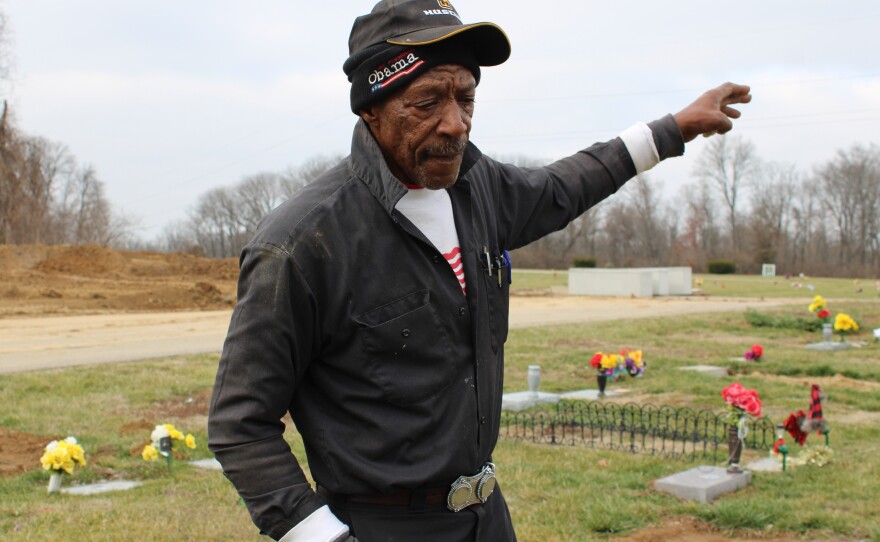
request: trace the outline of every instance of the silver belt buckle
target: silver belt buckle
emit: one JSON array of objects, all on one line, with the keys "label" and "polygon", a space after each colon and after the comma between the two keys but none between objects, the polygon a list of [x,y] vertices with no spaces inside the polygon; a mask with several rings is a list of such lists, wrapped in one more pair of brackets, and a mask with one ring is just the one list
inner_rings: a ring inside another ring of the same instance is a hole
[{"label": "silver belt buckle", "polygon": [[457,512],[474,504],[485,503],[496,487],[495,466],[492,462],[487,462],[480,472],[472,476],[460,476],[451,486],[450,492],[447,497],[447,506],[450,511]]}]

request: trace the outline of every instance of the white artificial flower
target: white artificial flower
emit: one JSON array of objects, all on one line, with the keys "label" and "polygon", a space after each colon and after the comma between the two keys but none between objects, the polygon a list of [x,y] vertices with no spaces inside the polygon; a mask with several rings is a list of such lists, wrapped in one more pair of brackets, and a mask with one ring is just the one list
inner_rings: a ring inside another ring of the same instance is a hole
[{"label": "white artificial flower", "polygon": [[154,442],[158,442],[161,438],[168,437],[169,433],[167,429],[162,425],[157,425],[151,434],[151,440]]},{"label": "white artificial flower", "polygon": [[68,444],[74,445],[78,444],[78,443],[76,438],[72,436],[68,436],[65,440]]},{"label": "white artificial flower", "polygon": [[873,334],[875,338],[876,339],[880,340],[880,328],[877,328],[873,330]]},{"label": "white artificial flower", "polygon": [[57,447],[58,441],[54,440],[50,442],[50,443],[46,445],[45,450],[49,452],[53,450]]}]

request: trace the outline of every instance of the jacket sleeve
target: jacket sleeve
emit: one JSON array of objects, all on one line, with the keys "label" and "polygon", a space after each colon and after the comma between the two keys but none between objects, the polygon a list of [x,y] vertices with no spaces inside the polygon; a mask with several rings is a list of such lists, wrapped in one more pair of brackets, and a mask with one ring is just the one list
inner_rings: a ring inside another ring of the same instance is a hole
[{"label": "jacket sleeve", "polygon": [[[499,169],[494,188],[499,230],[507,233],[502,242],[508,249],[519,248],[539,238],[563,228],[576,217],[614,193],[627,181],[636,175],[636,168],[622,139],[616,138],[608,142],[595,144],[573,155],[541,168],[523,168],[492,162]],[[684,141],[672,115],[668,115],[649,124],[660,161],[684,153]]]},{"label": "jacket sleeve", "polygon": [[316,328],[314,303],[308,286],[296,270],[289,255],[280,248],[265,243],[245,247],[241,257],[237,304],[234,310],[218,368],[209,415],[209,447],[223,467],[224,472],[242,497],[253,520],[261,532],[277,540],[320,507],[324,503],[316,496],[283,436],[284,424],[281,420],[287,411],[297,385],[305,371],[312,353]]}]

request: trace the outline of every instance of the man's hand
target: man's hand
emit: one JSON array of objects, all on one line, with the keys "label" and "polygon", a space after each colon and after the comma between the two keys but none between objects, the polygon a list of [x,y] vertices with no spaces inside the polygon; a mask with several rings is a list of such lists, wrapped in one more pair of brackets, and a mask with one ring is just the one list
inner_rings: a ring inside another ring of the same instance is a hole
[{"label": "man's hand", "polygon": [[729,82],[706,92],[691,104],[674,115],[685,142],[693,140],[696,136],[701,134],[707,137],[716,133],[723,134],[731,130],[733,126],[730,119],[740,118],[741,112],[729,106],[732,104],[747,103],[751,101],[750,87],[745,85],[737,85]]}]

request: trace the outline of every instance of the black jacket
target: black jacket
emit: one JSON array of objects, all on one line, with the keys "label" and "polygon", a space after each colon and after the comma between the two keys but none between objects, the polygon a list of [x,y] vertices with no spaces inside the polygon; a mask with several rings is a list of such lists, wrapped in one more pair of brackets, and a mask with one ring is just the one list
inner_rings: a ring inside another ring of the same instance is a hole
[{"label": "black jacket", "polygon": [[[467,298],[447,261],[394,206],[407,190],[390,172],[365,123],[357,122],[350,156],[268,215],[241,255],[238,297],[219,366],[209,418],[209,444],[261,530],[277,539],[324,503],[313,492],[283,437],[282,417],[289,411],[304,441],[312,477],[333,493],[378,493],[394,489],[449,486],[459,475],[476,473],[490,457],[498,437],[503,381],[503,349],[508,329],[508,285],[479,260],[485,246],[493,259],[507,249],[516,249],[558,229],[612,193],[636,173],[633,163],[620,139],[596,145],[543,168],[520,168],[495,162],[469,143],[457,183],[449,190],[467,281]],[[669,116],[650,124],[661,158],[683,153],[683,141],[674,120]]]}]

